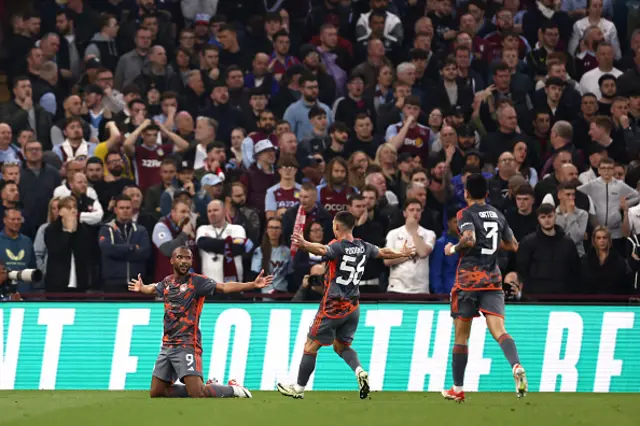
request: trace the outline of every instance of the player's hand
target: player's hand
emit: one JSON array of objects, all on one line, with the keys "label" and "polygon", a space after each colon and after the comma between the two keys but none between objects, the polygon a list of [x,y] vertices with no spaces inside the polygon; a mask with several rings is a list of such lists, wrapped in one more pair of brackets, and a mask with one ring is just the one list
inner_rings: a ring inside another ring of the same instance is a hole
[{"label": "player's hand", "polygon": [[445,253],[446,256],[450,256],[452,255],[451,250],[451,248],[455,245],[451,243],[447,243],[444,249]]},{"label": "player's hand", "polygon": [[143,283],[142,281],[141,274],[138,274],[138,278],[137,279],[133,279],[129,282],[128,286],[128,290],[134,292],[141,292],[142,290]]},{"label": "player's hand", "polygon": [[406,239],[401,250],[401,252],[404,257],[408,257],[410,258],[416,255],[416,251],[415,247],[409,247],[407,244],[407,242]]},{"label": "player's hand", "polygon": [[253,283],[253,287],[256,289],[261,289],[266,287],[272,283],[273,281],[273,275],[270,275],[265,277],[264,274],[264,270],[261,270],[261,271]]},{"label": "player's hand", "polygon": [[299,247],[304,247],[304,245],[306,242],[302,233],[301,233],[298,232],[293,234],[291,240],[293,241],[291,242],[295,244]]}]

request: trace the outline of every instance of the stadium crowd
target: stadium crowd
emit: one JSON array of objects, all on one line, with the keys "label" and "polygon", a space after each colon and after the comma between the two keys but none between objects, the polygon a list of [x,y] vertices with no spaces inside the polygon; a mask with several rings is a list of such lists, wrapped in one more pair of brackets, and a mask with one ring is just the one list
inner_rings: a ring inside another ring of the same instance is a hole
[{"label": "stadium crowd", "polygon": [[362,293],[449,294],[455,280],[457,256],[444,256],[444,245],[457,242],[456,212],[465,207],[464,184],[467,175],[482,172],[490,183],[487,202],[504,212],[521,246],[517,254],[500,256],[506,289],[516,298],[548,294],[635,294],[640,253],[640,15],[621,1],[596,0],[35,0],[8,3],[3,41],[10,100],[0,106],[0,216],[0,259],[9,271],[36,267],[44,272],[42,283],[17,282],[17,293],[126,292],[127,282],[141,273],[147,283],[171,273],[168,257],[176,246],[193,247],[195,270],[220,281],[250,280],[262,269],[276,277],[265,293],[292,293],[295,301],[321,298],[325,264],[291,244],[292,232],[303,231],[307,241],[327,243],[332,237],[332,215],[347,209],[358,219],[353,235],[376,245],[400,248],[405,242],[417,248],[416,258],[387,261],[372,260],[352,272],[359,275]]}]

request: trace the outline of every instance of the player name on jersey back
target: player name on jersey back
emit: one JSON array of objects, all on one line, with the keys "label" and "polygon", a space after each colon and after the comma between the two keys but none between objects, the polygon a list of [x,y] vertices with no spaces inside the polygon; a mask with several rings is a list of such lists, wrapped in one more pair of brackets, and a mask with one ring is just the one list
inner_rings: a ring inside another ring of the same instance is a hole
[{"label": "player name on jersey back", "polygon": [[480,211],[482,212],[478,212],[478,216],[479,216],[484,219],[496,219],[496,221],[499,217],[496,212],[492,211]]}]

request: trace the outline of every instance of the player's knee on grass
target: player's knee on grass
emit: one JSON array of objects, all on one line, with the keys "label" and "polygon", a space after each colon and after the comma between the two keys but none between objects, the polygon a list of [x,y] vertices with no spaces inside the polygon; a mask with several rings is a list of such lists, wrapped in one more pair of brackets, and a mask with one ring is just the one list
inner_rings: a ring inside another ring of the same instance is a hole
[{"label": "player's knee on grass", "polygon": [[157,398],[166,397],[168,388],[171,386],[171,383],[165,382],[153,376],[150,391],[150,398]]},{"label": "player's knee on grass", "polygon": [[182,379],[186,387],[187,393],[190,398],[202,398],[206,397],[205,390],[205,386],[203,382],[201,377],[197,376],[187,376]]}]

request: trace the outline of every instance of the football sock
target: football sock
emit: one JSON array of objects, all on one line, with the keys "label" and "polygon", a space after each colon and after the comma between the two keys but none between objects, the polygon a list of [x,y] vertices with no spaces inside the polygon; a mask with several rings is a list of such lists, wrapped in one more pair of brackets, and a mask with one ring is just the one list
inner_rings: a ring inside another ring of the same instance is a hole
[{"label": "football sock", "polygon": [[171,398],[185,398],[189,397],[188,392],[187,394],[186,386],[182,385],[171,385],[166,391],[166,397]]},{"label": "football sock", "polygon": [[520,363],[519,357],[516,346],[514,341],[509,334],[506,333],[498,338],[498,342],[508,361],[512,367],[516,364]]},{"label": "football sock", "polygon": [[212,398],[225,398],[234,397],[234,392],[232,386],[226,386],[214,384],[210,384],[205,386],[205,396]]},{"label": "football sock", "polygon": [[453,372],[454,386],[462,388],[464,381],[464,376],[467,363],[468,359],[468,346],[466,345],[455,344],[453,348],[452,361],[452,368]]},{"label": "football sock", "polygon": [[[303,388],[306,386],[311,375],[315,369],[317,353],[312,353],[304,352],[299,368],[298,376],[297,381],[297,385]],[[301,389],[297,388],[298,392]]]},{"label": "football sock", "polygon": [[355,372],[358,368],[361,365],[357,354],[353,349],[348,347],[344,350],[340,356],[342,357],[344,361],[348,364],[351,369]]}]

